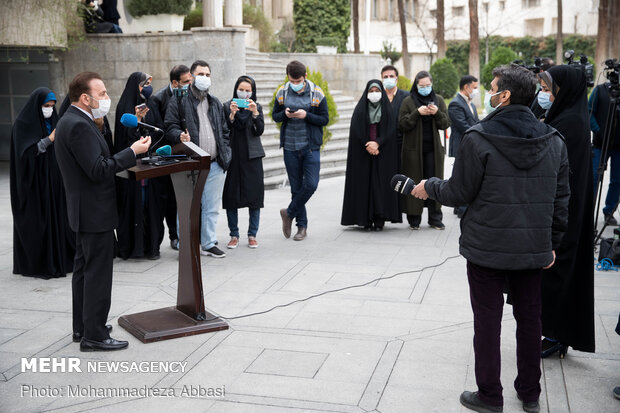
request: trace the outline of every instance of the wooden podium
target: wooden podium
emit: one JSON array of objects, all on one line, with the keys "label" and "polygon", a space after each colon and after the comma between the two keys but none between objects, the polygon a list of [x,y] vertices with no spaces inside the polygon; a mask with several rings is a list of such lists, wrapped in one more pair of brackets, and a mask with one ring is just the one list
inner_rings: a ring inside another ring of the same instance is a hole
[{"label": "wooden podium", "polygon": [[134,180],[138,180],[170,175],[175,189],[179,221],[179,260],[177,298],[176,306],[121,316],[119,320],[119,325],[145,343],[228,329],[228,325],[225,321],[205,310],[200,261],[200,219],[201,199],[205,182],[210,169],[211,158],[206,152],[191,142],[177,144],[172,150],[172,154],[187,154],[190,159],[162,166],[150,165],[139,163],[120,176]]}]

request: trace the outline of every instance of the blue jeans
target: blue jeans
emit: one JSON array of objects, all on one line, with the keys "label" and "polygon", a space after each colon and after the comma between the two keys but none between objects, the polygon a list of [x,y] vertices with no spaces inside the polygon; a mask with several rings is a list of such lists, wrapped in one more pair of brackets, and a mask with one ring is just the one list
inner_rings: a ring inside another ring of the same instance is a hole
[{"label": "blue jeans", "polygon": [[[620,196],[620,151],[609,149],[607,159],[610,160],[610,181],[607,194],[605,201],[605,206],[603,209],[603,213],[607,215],[613,213]],[[593,165],[594,187],[595,195],[597,188],[598,170],[601,153],[601,149],[594,147],[593,150]]]},{"label": "blue jeans", "polygon": [[[257,233],[259,225],[260,213],[260,208],[249,208],[249,223],[247,235],[255,237]],[[230,236],[239,238],[238,217],[238,209],[227,209],[226,211],[227,213],[228,225],[230,232]]]},{"label": "blue jeans", "polygon": [[297,227],[307,228],[307,215],[305,205],[316,190],[319,182],[320,162],[320,154],[319,150],[311,150],[306,148],[298,151],[291,151],[284,149],[284,161],[291,189],[292,199],[287,209],[287,213],[290,218],[295,218]]},{"label": "blue jeans", "polygon": [[225,180],[225,173],[217,162],[212,162],[211,166],[203,191],[201,202],[201,225],[200,234],[201,246],[203,250],[207,250],[213,247],[216,241],[216,228],[217,220],[222,201],[222,197]]}]

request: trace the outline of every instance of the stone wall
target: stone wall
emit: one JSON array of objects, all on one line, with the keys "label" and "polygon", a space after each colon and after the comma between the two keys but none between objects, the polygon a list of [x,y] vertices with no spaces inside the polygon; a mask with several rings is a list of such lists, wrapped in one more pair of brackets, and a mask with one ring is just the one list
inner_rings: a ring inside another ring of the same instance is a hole
[{"label": "stone wall", "polygon": [[153,76],[153,89],[157,90],[169,83],[169,71],[175,64],[184,64],[190,66],[193,61],[200,59],[207,61],[211,67],[212,77],[211,93],[222,100],[230,98],[236,79],[245,72],[245,28],[195,28],[190,31],[175,33],[129,34],[88,34],[85,41],[67,52],[56,52],[57,62],[49,62],[50,72],[51,88],[64,98],[70,81],[80,71],[95,71],[101,75],[112,101],[109,119],[113,122],[115,109],[130,74],[136,71],[143,71]]},{"label": "stone wall", "polygon": [[285,62],[297,60],[303,63],[312,71],[318,71],[322,72],[324,78],[328,81],[330,89],[341,90],[348,96],[356,97],[360,96],[369,80],[379,78],[381,69],[385,64],[379,55],[347,54],[340,54],[328,55],[312,53],[271,53],[269,57],[280,59]]}]

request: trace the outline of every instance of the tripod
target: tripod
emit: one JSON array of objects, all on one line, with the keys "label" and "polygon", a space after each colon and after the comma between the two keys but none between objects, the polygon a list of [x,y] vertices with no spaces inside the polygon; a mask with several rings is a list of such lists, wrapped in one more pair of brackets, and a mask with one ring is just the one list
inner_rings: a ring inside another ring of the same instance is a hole
[{"label": "tripod", "polygon": [[[601,152],[597,174],[597,182],[595,195],[596,201],[596,205],[594,223],[594,235],[595,233],[594,245],[598,244],[603,232],[609,224],[609,218],[607,218],[601,230],[597,234],[597,225],[602,194],[602,189],[604,174],[607,168],[609,148],[611,139],[611,134],[615,131],[618,114],[616,113],[618,106],[618,100],[620,97],[620,89],[617,84],[610,83],[607,86],[610,98],[607,111],[601,148]],[[616,210],[620,201],[616,202],[613,210],[609,216],[611,218]]]}]

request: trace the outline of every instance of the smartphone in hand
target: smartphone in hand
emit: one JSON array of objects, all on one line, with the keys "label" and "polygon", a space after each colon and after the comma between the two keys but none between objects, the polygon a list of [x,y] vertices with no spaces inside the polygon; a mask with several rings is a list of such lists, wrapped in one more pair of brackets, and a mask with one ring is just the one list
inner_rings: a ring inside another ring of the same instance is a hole
[{"label": "smartphone in hand", "polygon": [[144,110],[148,106],[144,103],[141,104],[136,106],[136,110],[140,110],[138,111]]},{"label": "smartphone in hand", "polygon": [[237,104],[238,108],[248,108],[249,106],[249,101],[246,99],[233,98],[233,101]]}]

